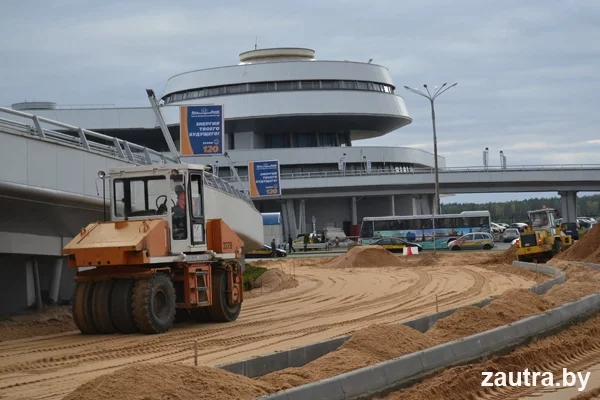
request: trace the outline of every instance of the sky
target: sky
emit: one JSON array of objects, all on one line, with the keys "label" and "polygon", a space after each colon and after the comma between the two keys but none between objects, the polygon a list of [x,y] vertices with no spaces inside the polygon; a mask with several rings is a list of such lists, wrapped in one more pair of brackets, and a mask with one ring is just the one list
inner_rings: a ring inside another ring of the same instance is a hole
[{"label": "sky", "polygon": [[[482,149],[490,148],[490,165],[500,165],[499,151],[504,150],[508,165],[572,164],[600,164],[599,100],[600,86],[600,1],[596,0],[370,0],[306,0],[302,2],[264,0],[215,2],[201,1],[28,0],[3,1],[0,20],[0,106],[22,101],[53,101],[60,105],[81,104],[110,104],[116,106],[148,106],[145,88],[153,88],[160,95],[169,76],[189,70],[237,64],[239,53],[252,49],[258,36],[258,47],[308,47],[314,49],[319,60],[369,61],[388,68],[413,120],[410,125],[378,138],[354,142],[354,145],[405,146],[434,151],[429,101],[402,88],[406,85],[412,87],[459,82],[435,101],[438,150],[448,166],[482,166]],[[512,193],[487,195],[462,195],[445,198],[444,202],[512,200],[557,193]]]}]

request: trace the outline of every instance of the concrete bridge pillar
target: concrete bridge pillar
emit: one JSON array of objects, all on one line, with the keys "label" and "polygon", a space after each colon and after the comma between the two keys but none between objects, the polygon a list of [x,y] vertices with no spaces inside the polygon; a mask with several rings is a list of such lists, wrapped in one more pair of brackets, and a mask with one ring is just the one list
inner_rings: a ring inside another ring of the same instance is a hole
[{"label": "concrete bridge pillar", "polygon": [[[306,200],[304,199],[300,199],[299,202],[299,208],[298,225],[298,229],[299,229],[301,233],[307,232],[306,227]],[[312,229],[309,230],[312,231]]]},{"label": "concrete bridge pillar", "polygon": [[352,197],[351,200],[351,224],[353,225],[357,225],[358,223],[358,218],[357,203],[357,199],[356,197]]},{"label": "concrete bridge pillar", "polygon": [[433,209],[434,197],[433,195],[420,195],[416,196],[413,196],[413,215],[418,215],[431,214]]},{"label": "concrete bridge pillar", "polygon": [[295,206],[293,199],[288,199],[283,201],[282,206],[282,214],[285,226],[287,227],[288,234],[292,236],[292,238],[296,238],[299,233],[298,231],[298,227],[296,219]]},{"label": "concrete bridge pillar", "polygon": [[52,277],[50,281],[49,296],[51,302],[56,303],[59,298],[60,286],[64,265],[64,261],[67,259],[63,257],[58,257],[55,261],[53,267]]},{"label": "concrete bridge pillar", "polygon": [[558,192],[561,197],[561,215],[563,222],[577,222],[577,191],[566,191],[564,192]]},{"label": "concrete bridge pillar", "polygon": [[395,197],[396,196],[392,195],[390,197],[390,214],[391,216],[395,216],[396,215],[395,204]]}]

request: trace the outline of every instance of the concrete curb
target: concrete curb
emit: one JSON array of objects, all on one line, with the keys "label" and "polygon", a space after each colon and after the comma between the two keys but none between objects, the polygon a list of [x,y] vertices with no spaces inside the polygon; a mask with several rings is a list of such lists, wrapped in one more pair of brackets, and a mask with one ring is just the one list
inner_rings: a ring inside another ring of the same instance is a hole
[{"label": "concrete curb", "polygon": [[[218,365],[214,367],[251,378],[260,376],[290,367],[300,367],[337,349],[346,341],[350,339],[352,335],[346,335],[334,339],[330,339],[288,350],[268,354],[227,364]],[[537,294],[543,294],[553,286],[564,282],[566,278],[565,274],[561,271],[548,266],[525,263],[514,261],[513,265],[555,277],[546,282],[530,287],[529,290]],[[440,312],[436,314],[426,316],[413,320],[405,322],[403,324],[421,332],[425,332],[439,320],[450,315],[464,306]],[[468,305],[482,308],[498,297],[496,295]]]},{"label": "concrete curb", "polygon": [[[554,331],[567,326],[576,321],[600,311],[600,292],[560,306],[546,312],[528,317],[519,321],[451,342],[443,344],[381,363],[330,378],[261,397],[258,399],[281,400],[305,400],[317,398],[335,400],[340,399],[362,399],[372,395],[396,388],[432,373],[441,368],[445,368],[474,361],[524,343],[536,336]],[[554,279],[565,278],[565,274],[551,267],[544,266],[561,274]],[[543,267],[532,264],[528,267],[538,268]]]}]

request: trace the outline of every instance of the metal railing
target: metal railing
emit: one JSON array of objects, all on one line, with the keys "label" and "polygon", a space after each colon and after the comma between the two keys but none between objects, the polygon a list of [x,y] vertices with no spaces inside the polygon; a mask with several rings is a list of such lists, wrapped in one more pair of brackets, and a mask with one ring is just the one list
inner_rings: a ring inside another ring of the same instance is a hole
[{"label": "metal railing", "polygon": [[217,176],[211,173],[205,173],[203,176],[205,185],[214,188],[214,189],[241,199],[247,203],[254,209],[256,210],[256,208],[250,197],[248,192],[242,188],[241,189],[237,189],[233,186],[231,182]]},{"label": "metal railing", "polygon": [[[170,162],[177,164],[177,160],[172,157],[140,145],[93,131],[46,118],[0,106],[0,112],[24,118],[30,120],[32,124],[25,123],[3,118],[0,118],[0,131],[15,134],[25,134],[52,141],[81,148],[88,151],[116,158],[139,165],[148,165],[161,162],[165,163]],[[61,128],[67,132],[60,132],[42,127],[42,123]]]},{"label": "metal railing", "polygon": [[[546,171],[574,171],[589,170],[600,171],[600,164],[561,164],[559,165],[520,165],[501,167],[456,167],[440,168],[438,173],[460,173],[521,172]],[[296,179],[336,178],[367,176],[411,175],[420,174],[434,174],[435,168],[412,168],[408,170],[397,170],[391,169],[366,171],[362,170],[332,171],[285,173],[281,174],[281,180]],[[241,181],[248,181],[248,175],[240,176]],[[232,180],[232,177],[225,177],[222,179]]]}]

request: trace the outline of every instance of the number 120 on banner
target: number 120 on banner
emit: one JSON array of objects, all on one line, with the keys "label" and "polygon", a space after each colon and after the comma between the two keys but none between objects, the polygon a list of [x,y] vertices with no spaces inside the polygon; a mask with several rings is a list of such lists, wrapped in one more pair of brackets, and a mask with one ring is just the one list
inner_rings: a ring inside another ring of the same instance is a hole
[{"label": "number 120 on banner", "polygon": [[249,175],[250,197],[276,196],[281,195],[279,160],[272,160],[270,161],[257,161],[249,162],[248,167]]},{"label": "number 120 on banner", "polygon": [[203,105],[201,106],[180,106],[180,149],[181,155],[223,155],[224,124],[223,105]]}]

